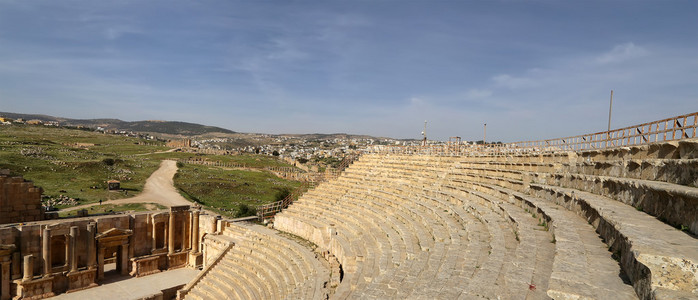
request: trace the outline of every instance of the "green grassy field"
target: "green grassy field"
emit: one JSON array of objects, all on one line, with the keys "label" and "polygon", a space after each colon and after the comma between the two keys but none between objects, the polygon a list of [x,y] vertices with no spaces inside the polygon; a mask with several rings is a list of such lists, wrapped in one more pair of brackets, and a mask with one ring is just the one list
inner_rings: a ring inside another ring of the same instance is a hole
[{"label": "green grassy field", "polygon": [[[261,155],[207,155],[177,152],[157,153],[169,149],[162,143],[148,141],[148,145],[141,145],[142,139],[105,134],[83,130],[27,125],[0,126],[0,169],[9,169],[13,175],[21,175],[44,189],[44,195],[55,197],[63,195],[80,200],[79,204],[94,203],[100,201],[134,196],[142,191],[145,181],[164,159],[199,158],[215,161],[243,164],[251,167],[262,168],[267,166],[293,167],[274,158]],[[291,190],[300,185],[299,182],[280,179],[268,172],[224,169],[199,165],[185,165],[175,178],[176,186],[181,189],[183,196],[228,216],[234,216],[239,210],[239,204],[253,206],[274,201],[284,190]],[[122,192],[106,191],[106,181],[111,179],[121,180]],[[76,147],[75,143],[95,144],[84,148]]]},{"label": "green grassy field", "polygon": [[259,205],[277,201],[291,191],[300,186],[300,182],[281,179],[268,172],[262,171],[230,170],[224,168],[185,164],[178,172],[174,179],[175,185],[183,196],[190,200],[201,204],[224,215],[231,217],[237,217],[247,215],[240,209],[245,210],[241,205],[249,207],[255,207]]},{"label": "green grassy field", "polygon": [[[110,179],[120,180],[123,189],[130,191],[130,195],[140,192],[147,177],[158,168],[160,161],[143,156],[134,156],[134,154],[144,154],[168,149],[161,143],[157,145],[138,145],[141,139],[110,135],[81,130],[26,125],[22,126],[0,126],[0,168],[9,170],[14,174],[21,175],[44,189],[44,194],[50,196],[66,195],[80,200],[80,203],[87,203],[110,199],[116,199],[126,197],[125,193],[106,192],[106,181]],[[75,143],[87,143],[96,145],[81,148],[74,146]]]}]

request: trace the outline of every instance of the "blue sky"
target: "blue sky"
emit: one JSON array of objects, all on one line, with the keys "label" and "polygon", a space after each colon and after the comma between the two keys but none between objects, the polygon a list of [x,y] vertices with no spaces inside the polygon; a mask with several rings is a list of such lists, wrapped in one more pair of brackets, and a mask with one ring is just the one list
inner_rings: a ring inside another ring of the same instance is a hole
[{"label": "blue sky", "polygon": [[73,118],[117,118],[125,120],[178,120],[218,126],[241,132],[287,133],[349,133],[419,139],[424,120],[428,120],[428,137],[443,140],[459,135],[465,140],[481,140],[483,123],[488,123],[488,140],[515,141],[561,137],[606,130],[610,89],[615,89],[612,127],[621,127],[698,111],[698,1],[180,1],[56,1],[0,0],[0,111],[47,114]]}]

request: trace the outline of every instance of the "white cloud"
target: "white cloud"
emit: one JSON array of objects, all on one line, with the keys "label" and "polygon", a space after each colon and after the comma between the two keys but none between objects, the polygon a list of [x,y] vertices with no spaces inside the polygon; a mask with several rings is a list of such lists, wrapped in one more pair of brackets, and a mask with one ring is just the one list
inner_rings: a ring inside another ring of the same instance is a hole
[{"label": "white cloud", "polygon": [[104,33],[107,39],[111,40],[115,40],[118,39],[123,36],[129,34],[139,34],[143,33],[142,30],[135,28],[131,26],[119,25],[115,26],[112,26],[105,29]]},{"label": "white cloud", "polygon": [[615,63],[646,56],[649,54],[649,51],[642,47],[638,46],[631,42],[617,45],[611,50],[603,54],[596,59],[598,63],[604,64]]},{"label": "white cloud", "polygon": [[537,82],[530,77],[518,77],[512,76],[508,74],[501,74],[493,77],[492,78],[496,87],[511,89],[529,88],[539,86],[541,83]]},{"label": "white cloud", "polygon": [[487,89],[471,89],[466,92],[465,98],[470,99],[478,99],[487,98],[491,96],[492,96],[493,92],[491,90]]},{"label": "white cloud", "polygon": [[427,103],[424,99],[417,97],[413,97],[409,99],[410,106],[423,106]]}]

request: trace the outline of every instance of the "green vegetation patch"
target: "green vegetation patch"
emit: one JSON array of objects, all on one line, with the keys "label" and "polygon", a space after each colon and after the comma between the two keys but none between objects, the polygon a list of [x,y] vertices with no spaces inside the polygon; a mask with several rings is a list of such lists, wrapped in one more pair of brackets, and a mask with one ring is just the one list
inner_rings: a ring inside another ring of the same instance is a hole
[{"label": "green vegetation patch", "polygon": [[301,182],[282,179],[277,177],[269,172],[261,171],[235,170],[227,170],[223,168],[189,164],[185,164],[175,176],[174,181],[175,185],[183,196],[206,207],[229,217],[239,217],[247,215],[253,215],[256,206],[280,200],[293,190],[300,186]]},{"label": "green vegetation patch", "polygon": [[[77,199],[80,204],[96,202],[100,200],[118,199],[133,195],[141,191],[146,180],[158,167],[161,161],[139,155],[168,149],[161,143],[149,142],[149,145],[141,145],[142,139],[104,134],[90,131],[42,126],[20,125],[0,126],[0,169],[9,169],[12,174],[21,175],[26,179],[43,188],[45,197],[55,198],[64,195]],[[123,191],[119,192],[106,191],[106,181],[111,179],[120,180]]]}]

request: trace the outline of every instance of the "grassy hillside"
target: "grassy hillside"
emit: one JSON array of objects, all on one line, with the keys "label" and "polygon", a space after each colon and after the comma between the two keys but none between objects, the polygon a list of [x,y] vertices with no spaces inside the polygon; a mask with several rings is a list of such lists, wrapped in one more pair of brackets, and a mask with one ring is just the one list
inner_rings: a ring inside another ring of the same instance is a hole
[{"label": "grassy hillside", "polygon": [[[256,155],[223,156],[173,152],[161,152],[169,149],[160,143],[139,144],[140,139],[73,129],[28,125],[0,126],[0,169],[8,169],[15,175],[21,175],[44,189],[44,195],[56,198],[60,195],[78,199],[80,204],[130,197],[142,191],[146,179],[158,168],[161,160],[168,159],[193,158],[241,164],[255,168],[270,166],[292,167],[272,157]],[[183,165],[175,180],[176,185],[186,197],[229,216],[237,215],[241,204],[253,206],[274,201],[280,195],[299,186],[299,182],[281,179],[268,172],[260,170],[237,170],[196,165]],[[106,191],[106,181],[110,179],[120,180],[123,192]],[[116,211],[121,208],[108,208]]]},{"label": "grassy hillside", "polygon": [[[79,199],[81,203],[95,202],[101,199],[116,199],[126,197],[125,192],[106,192],[106,180],[115,179],[122,181],[122,188],[128,191],[131,196],[142,190],[145,180],[159,165],[160,161],[137,155],[168,149],[162,145],[139,145],[140,139],[94,133],[81,130],[26,125],[0,126],[0,169],[9,169],[13,174],[22,175],[25,179],[33,181],[35,185],[42,187],[45,195],[55,197],[63,195]],[[80,147],[75,143],[82,143],[84,147]]]},{"label": "grassy hillside", "polygon": [[226,129],[213,126],[209,126],[193,123],[174,121],[136,121],[130,122],[117,119],[75,119],[63,118],[45,115],[12,113],[8,112],[0,112],[0,116],[4,116],[14,119],[22,118],[26,120],[35,119],[45,121],[56,121],[61,123],[61,125],[95,127],[100,126],[108,129],[140,132],[144,132],[191,136],[209,133],[226,133],[231,134],[236,132]]}]

